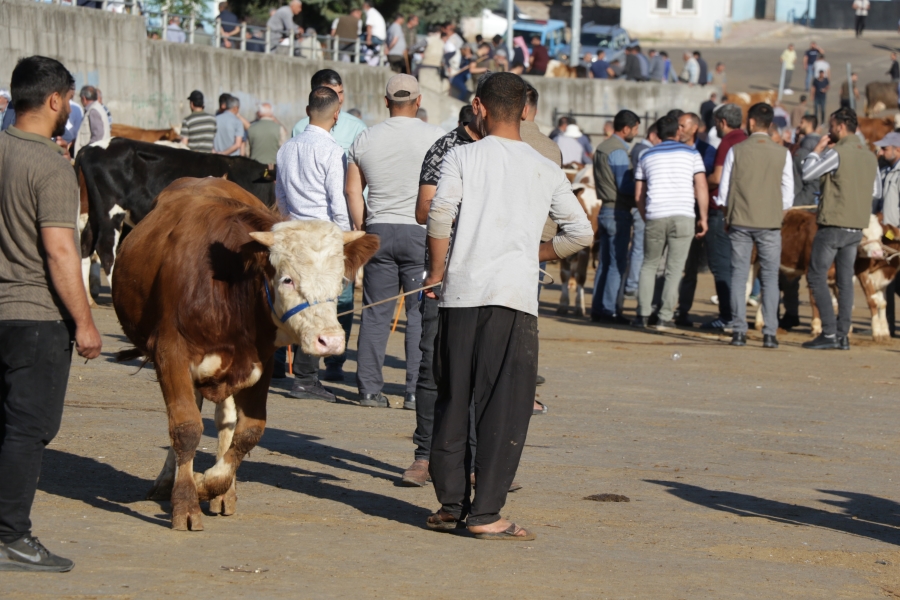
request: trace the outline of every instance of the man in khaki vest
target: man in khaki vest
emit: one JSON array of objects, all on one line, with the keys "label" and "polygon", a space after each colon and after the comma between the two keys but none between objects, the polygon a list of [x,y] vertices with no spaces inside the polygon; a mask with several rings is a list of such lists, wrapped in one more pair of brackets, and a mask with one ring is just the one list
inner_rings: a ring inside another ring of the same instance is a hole
[{"label": "man in khaki vest", "polygon": [[[823,332],[813,340],[803,344],[806,349],[849,349],[849,333],[851,322],[853,298],[852,281],[858,246],[862,238],[862,230],[868,226],[872,212],[872,199],[881,197],[881,180],[876,157],[856,135],[858,122],[855,112],[848,108],[842,108],[831,115],[829,135],[822,137],[815,149],[807,158],[803,165],[802,177],[805,182],[821,179],[821,195],[817,221],[819,228],[814,239],[807,278],[820,314]],[[836,321],[827,280],[827,272],[833,263],[836,267],[839,313]]]},{"label": "man in khaki vest", "polygon": [[772,141],[767,132],[774,119],[774,110],[769,104],[760,103],[751,107],[748,113],[749,138],[731,148],[726,157],[720,184],[718,205],[724,207],[731,246],[732,290],[731,298],[733,335],[731,345],[745,347],[747,328],[745,295],[736,291],[744,290],[748,276],[753,245],[757,246],[762,290],[763,344],[765,348],[778,348],[778,342],[776,337],[779,296],[778,278],[781,254],[781,229],[784,211],[791,207],[793,200],[793,165],[788,150]]}]

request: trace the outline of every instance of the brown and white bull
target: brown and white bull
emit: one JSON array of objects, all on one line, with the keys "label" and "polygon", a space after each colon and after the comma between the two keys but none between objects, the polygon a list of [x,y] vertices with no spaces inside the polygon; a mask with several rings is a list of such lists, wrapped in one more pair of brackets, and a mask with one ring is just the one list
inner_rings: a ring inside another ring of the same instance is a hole
[{"label": "brown and white bull", "polygon": [[[574,312],[575,316],[581,317],[586,314],[584,291],[592,250],[588,246],[577,253],[559,261],[560,269],[561,295],[557,314],[564,315],[568,314],[570,303],[570,293],[573,289],[575,293]],[[579,171],[573,178],[573,192],[586,213],[595,235],[598,228],[598,215],[603,202],[597,198],[592,166],[587,166]]]},{"label": "brown and white bull", "polygon": [[[283,221],[246,190],[223,179],[182,178],[159,193],[153,209],[122,243],[112,290],[114,306],[123,330],[136,349],[120,353],[119,359],[143,357],[154,364],[166,405],[172,450],[150,496],[171,499],[173,530],[203,529],[199,501],[210,500],[210,510],[232,515],[236,505],[235,473],[244,456],[257,444],[265,428],[267,395],[277,347],[296,343],[307,353],[317,356],[344,352],[344,335],[336,316],[336,300],[343,286],[343,276],[353,274],[378,248],[377,237],[360,232],[344,233],[334,224],[322,221]],[[200,409],[203,397],[216,403],[216,424],[220,432],[216,464],[202,475],[193,473],[193,458],[203,430]]]}]

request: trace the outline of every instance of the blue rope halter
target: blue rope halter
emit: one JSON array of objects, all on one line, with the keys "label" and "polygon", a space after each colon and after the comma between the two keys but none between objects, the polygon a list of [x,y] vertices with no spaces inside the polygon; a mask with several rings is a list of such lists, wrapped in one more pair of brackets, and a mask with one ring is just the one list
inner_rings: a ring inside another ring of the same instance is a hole
[{"label": "blue rope halter", "polygon": [[[337,298],[332,298],[326,300],[314,302],[304,302],[290,309],[280,317],[280,322],[285,323],[292,317],[306,309],[314,305],[330,302],[337,302]],[[268,303],[273,314],[278,318],[279,318],[274,308],[271,295],[270,288],[268,282],[268,278],[264,276],[264,287]]]}]

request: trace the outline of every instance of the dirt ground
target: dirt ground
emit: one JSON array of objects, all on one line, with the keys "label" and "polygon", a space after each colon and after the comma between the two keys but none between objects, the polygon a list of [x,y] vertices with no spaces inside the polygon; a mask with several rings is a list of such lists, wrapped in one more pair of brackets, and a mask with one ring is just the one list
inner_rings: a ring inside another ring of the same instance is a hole
[{"label": "dirt ground", "polygon": [[[586,319],[556,317],[557,287],[542,296],[540,371],[548,382],[537,390],[550,412],[533,419],[518,477],[524,489],[510,495],[504,514],[539,533],[534,542],[492,543],[425,530],[424,519],[437,505],[432,488],[398,488],[399,475],[412,460],[415,419],[412,411],[359,408],[351,379],[335,388],[338,404],[290,399],[282,382],[269,395],[269,424],[260,444],[238,470],[238,515],[204,517],[205,532],[170,531],[168,505],[143,499],[164,460],[167,442],[164,406],[152,371],[114,363],[111,354],[126,345],[111,307],[94,310],[106,344],[101,359],[74,363],[61,433],[48,448],[34,512],[34,531],[49,548],[77,561],[71,574],[4,574],[0,588],[2,598],[318,597],[757,598],[900,598],[900,494],[892,480],[900,471],[895,359],[900,346],[868,344],[865,331],[856,335],[852,352],[811,352],[798,347],[808,335],[808,303],[801,308],[805,325],[796,333],[781,336],[780,350],[762,350],[758,335],[745,349],[728,347],[726,339],[685,331],[662,334],[592,324]],[[402,325],[390,340],[385,391],[400,403],[403,360]],[[702,274],[693,315],[697,322],[713,318],[711,276]],[[196,470],[211,467],[216,449],[210,404]],[[595,493],[625,494],[631,502],[601,503],[583,499]],[[856,309],[857,327],[869,329],[863,310]],[[346,371],[355,373],[355,353],[351,351]]]}]

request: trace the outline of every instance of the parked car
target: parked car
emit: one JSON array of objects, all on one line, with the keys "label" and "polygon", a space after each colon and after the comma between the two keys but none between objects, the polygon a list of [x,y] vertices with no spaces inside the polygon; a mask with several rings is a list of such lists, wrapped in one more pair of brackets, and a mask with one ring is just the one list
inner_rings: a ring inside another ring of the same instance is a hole
[{"label": "parked car", "polygon": [[[606,59],[609,63],[617,59],[624,64],[624,54],[627,47],[637,43],[637,39],[633,41],[625,30],[617,25],[601,25],[589,22],[582,26],[580,55],[590,53],[595,55],[601,50],[606,51]],[[566,45],[559,51],[565,54],[570,52],[570,45]]]}]

